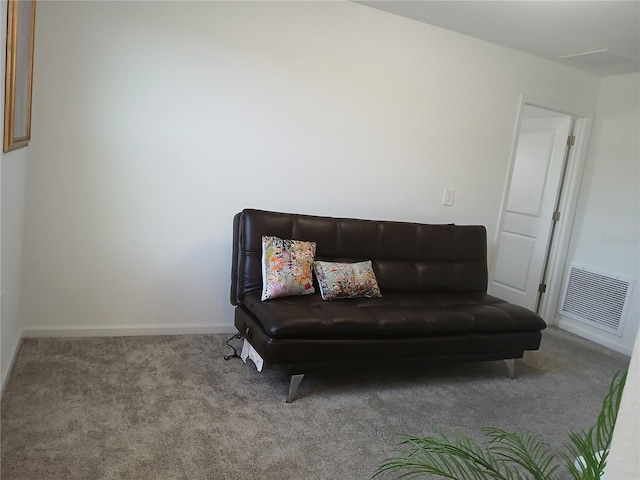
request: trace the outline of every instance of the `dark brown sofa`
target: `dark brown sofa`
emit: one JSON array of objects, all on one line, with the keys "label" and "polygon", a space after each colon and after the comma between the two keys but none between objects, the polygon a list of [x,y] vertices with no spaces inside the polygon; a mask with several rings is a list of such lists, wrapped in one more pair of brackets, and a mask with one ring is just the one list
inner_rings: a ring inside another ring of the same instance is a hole
[{"label": "dark brown sofa", "polygon": [[[236,306],[234,323],[238,331],[264,360],[264,365],[284,365],[292,376],[287,401],[291,402],[303,375],[314,368],[355,363],[389,362],[402,360],[459,361],[507,360],[510,376],[514,377],[514,358],[522,358],[525,350],[538,350],[546,323],[537,314],[487,294],[487,254],[486,229],[482,226],[438,225],[311,216],[246,209],[234,216],[231,303]],[[382,298],[361,298],[324,301],[319,294],[285,297],[261,301],[261,239],[263,235],[317,242],[316,260],[349,261],[371,260],[382,294]]]}]

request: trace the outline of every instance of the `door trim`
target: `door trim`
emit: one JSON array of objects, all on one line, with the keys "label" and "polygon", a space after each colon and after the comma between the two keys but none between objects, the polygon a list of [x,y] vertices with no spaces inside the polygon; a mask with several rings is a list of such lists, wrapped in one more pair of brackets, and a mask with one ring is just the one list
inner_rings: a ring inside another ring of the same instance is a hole
[{"label": "door trim", "polygon": [[500,211],[493,244],[493,253],[489,273],[489,285],[493,279],[501,228],[504,219],[516,156],[520,129],[524,115],[524,106],[528,105],[545,109],[573,117],[575,122],[574,133],[576,140],[575,144],[569,153],[567,169],[559,205],[561,213],[549,252],[546,283],[547,288],[540,304],[540,316],[550,325],[557,324],[557,309],[568,250],[586,161],[588,147],[593,121],[593,112],[568,106],[555,101],[542,99],[522,94],[520,98],[517,111],[517,119],[512,138],[510,157],[505,179]]}]

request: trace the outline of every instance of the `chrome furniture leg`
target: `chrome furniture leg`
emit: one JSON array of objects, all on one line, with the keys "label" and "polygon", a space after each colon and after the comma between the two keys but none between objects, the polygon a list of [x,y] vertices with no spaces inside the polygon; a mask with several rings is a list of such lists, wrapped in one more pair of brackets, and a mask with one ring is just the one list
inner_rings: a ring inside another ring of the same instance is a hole
[{"label": "chrome furniture leg", "polygon": [[507,366],[509,372],[509,376],[511,379],[515,379],[515,360],[516,359],[513,358],[509,359],[505,359],[505,362]]},{"label": "chrome furniture leg", "polygon": [[291,376],[288,396],[286,402],[287,403],[292,403],[295,396],[297,390],[305,374],[295,374]]}]

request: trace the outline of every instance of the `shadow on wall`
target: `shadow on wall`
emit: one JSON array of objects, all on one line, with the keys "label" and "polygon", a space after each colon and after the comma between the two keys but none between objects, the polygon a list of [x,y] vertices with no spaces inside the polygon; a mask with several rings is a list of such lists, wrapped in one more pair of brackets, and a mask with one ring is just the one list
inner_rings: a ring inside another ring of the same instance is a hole
[{"label": "shadow on wall", "polygon": [[[225,237],[215,237],[196,246],[179,259],[172,269],[162,276],[156,287],[157,291],[150,294],[151,299],[159,298],[156,318],[154,322],[169,326],[218,327],[226,327],[225,331],[232,331],[233,311],[229,300],[232,247],[230,240]],[[220,272],[228,272],[224,277]]]}]

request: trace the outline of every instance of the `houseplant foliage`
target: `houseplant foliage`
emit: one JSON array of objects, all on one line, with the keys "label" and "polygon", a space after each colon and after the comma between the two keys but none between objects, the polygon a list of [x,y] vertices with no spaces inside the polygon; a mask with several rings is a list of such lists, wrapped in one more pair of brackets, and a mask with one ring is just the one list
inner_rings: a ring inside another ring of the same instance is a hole
[{"label": "houseplant foliage", "polygon": [[540,436],[527,433],[513,433],[497,428],[484,428],[486,442],[478,443],[464,436],[450,438],[441,433],[428,437],[402,436],[402,451],[399,456],[387,459],[380,466],[374,477],[386,472],[397,473],[399,478],[441,478],[455,480],[557,480],[559,467],[564,462],[575,480],[600,480],[606,465],[614,427],[626,378],[626,374],[614,376],[594,426],[579,433],[570,433],[565,452],[558,458]]}]

